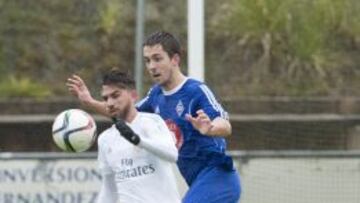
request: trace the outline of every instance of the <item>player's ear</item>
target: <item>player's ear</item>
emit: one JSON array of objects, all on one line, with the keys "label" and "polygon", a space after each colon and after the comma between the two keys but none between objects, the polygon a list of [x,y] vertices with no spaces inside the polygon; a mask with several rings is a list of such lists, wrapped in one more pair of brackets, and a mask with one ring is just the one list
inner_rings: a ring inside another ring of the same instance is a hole
[{"label": "player's ear", "polygon": [[179,66],[180,66],[180,55],[179,54],[175,54],[173,55],[171,60],[174,65]]},{"label": "player's ear", "polygon": [[130,90],[130,94],[132,99],[133,99],[134,102],[138,100],[138,94],[136,90],[134,89],[132,90]]}]

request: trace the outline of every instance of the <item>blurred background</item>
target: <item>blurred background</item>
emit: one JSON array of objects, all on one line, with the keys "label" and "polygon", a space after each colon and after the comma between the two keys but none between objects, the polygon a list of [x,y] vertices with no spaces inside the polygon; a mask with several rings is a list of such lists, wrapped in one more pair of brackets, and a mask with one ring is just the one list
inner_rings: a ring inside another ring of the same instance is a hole
[{"label": "blurred background", "polygon": [[[229,113],[234,133],[228,140],[229,151],[234,157],[243,180],[244,193],[241,202],[350,202],[360,202],[360,122],[360,0],[205,0],[204,5],[205,81]],[[83,77],[95,97],[99,98],[99,90],[102,72],[114,66],[135,74],[135,54],[136,22],[138,1],[101,0],[0,0],[0,150],[1,156],[0,183],[15,183],[6,190],[0,190],[0,202],[17,202],[23,191],[17,188],[16,172],[25,160],[33,160],[37,163],[29,165],[29,171],[38,171],[39,164],[59,163],[58,159],[78,158],[77,164],[87,161],[95,168],[96,145],[90,150],[89,155],[62,154],[52,141],[51,132],[52,121],[57,114],[68,108],[81,108],[80,104],[67,91],[65,84],[67,77],[74,73]],[[179,37],[184,49],[183,71],[187,73],[187,24],[187,1],[145,0],[143,10],[145,36],[157,30],[166,30]],[[64,174],[78,173],[82,177],[91,177],[96,169],[86,170],[81,168],[74,169],[68,168]],[[111,124],[108,120],[90,111],[97,120],[99,133]],[[145,95],[152,83],[144,68],[141,95]],[[91,202],[76,199],[68,193],[57,196],[59,202]],[[33,198],[30,188],[24,197]]]}]

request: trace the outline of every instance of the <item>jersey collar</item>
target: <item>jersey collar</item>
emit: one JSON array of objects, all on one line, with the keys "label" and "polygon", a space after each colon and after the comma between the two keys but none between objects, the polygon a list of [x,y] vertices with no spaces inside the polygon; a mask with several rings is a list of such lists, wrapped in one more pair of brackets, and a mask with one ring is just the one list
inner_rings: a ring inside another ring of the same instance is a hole
[{"label": "jersey collar", "polygon": [[187,76],[180,84],[171,90],[168,90],[168,91],[162,88],[162,91],[164,95],[168,96],[174,94],[181,89],[186,82],[187,82],[188,78]]}]

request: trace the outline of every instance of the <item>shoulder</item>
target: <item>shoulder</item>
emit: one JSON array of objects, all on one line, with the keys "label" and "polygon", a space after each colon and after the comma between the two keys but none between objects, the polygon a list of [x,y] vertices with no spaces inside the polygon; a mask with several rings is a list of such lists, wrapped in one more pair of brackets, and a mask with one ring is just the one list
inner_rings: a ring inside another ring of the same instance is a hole
[{"label": "shoulder", "polygon": [[186,83],[185,84],[186,87],[189,88],[197,88],[201,85],[204,84],[204,83],[198,80],[192,78],[188,78]]},{"label": "shoulder", "polygon": [[155,85],[151,87],[147,93],[146,96],[136,103],[136,108],[141,111],[147,112],[151,112],[154,110],[150,107],[151,105],[161,92],[161,87],[160,89],[159,85]]},{"label": "shoulder", "polygon": [[156,95],[157,95],[162,92],[161,89],[160,85],[156,84],[157,85],[152,86],[148,92],[147,95],[149,97]]},{"label": "shoulder", "polygon": [[144,122],[145,125],[145,122],[151,122],[149,123],[158,122],[162,122],[163,120],[158,114],[152,113],[139,112],[140,118],[142,122]]},{"label": "shoulder", "polygon": [[113,133],[112,133],[114,129],[112,128],[114,127],[111,127],[107,129],[100,134],[99,133],[98,139],[98,143],[99,145],[103,145],[109,142],[111,142],[112,137],[111,139]]},{"label": "shoulder", "polygon": [[186,84],[186,90],[189,91],[190,91],[196,94],[199,93],[203,92],[210,91],[210,90],[207,85],[203,82],[199,81],[195,79],[189,78]]},{"label": "shoulder", "polygon": [[155,129],[162,128],[166,127],[167,129],[167,126],[165,122],[162,117],[161,118],[158,114],[152,113],[148,113],[140,112],[140,116],[139,123],[144,129]]}]

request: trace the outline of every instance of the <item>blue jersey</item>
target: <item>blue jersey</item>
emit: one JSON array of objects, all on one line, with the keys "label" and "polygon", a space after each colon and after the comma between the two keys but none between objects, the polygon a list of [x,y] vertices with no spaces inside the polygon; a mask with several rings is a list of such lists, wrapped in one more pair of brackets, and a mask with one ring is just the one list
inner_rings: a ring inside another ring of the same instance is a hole
[{"label": "blue jersey", "polygon": [[204,135],[194,128],[190,122],[186,120],[185,115],[190,114],[196,118],[196,111],[202,109],[212,120],[217,117],[228,119],[228,115],[217,101],[212,92],[204,83],[193,79],[187,79],[185,82],[173,91],[164,91],[160,85],[153,86],[146,97],[137,104],[138,111],[157,113],[164,119],[170,129],[175,135],[177,142],[177,146],[179,150],[178,166],[182,174],[189,185],[191,184],[201,170],[208,166],[215,165],[220,165],[229,170],[233,170],[232,159],[225,154],[226,146],[226,142],[224,138],[220,137],[215,137]]}]

